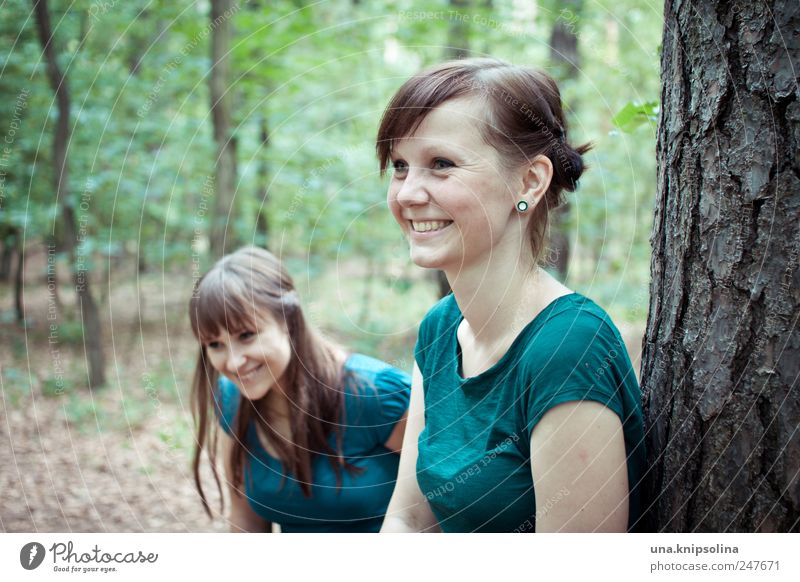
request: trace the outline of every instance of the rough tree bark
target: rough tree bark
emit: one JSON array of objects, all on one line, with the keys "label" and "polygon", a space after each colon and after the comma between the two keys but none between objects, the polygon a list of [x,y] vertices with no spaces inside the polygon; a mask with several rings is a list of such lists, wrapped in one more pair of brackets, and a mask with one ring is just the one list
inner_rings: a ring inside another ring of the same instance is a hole
[{"label": "rough tree bark", "polygon": [[235,245],[239,238],[234,229],[229,227],[237,217],[234,207],[236,183],[236,142],[232,134],[230,76],[230,45],[232,33],[231,18],[234,12],[232,0],[211,0],[211,45],[212,67],[209,81],[214,138],[217,148],[217,156],[215,166],[215,212],[211,219],[211,228],[210,243],[212,257],[218,258]]},{"label": "rough tree bark", "polygon": [[[37,29],[47,67],[48,79],[55,94],[57,105],[57,118],[53,144],[53,165],[55,193],[61,207],[64,237],[63,246],[70,254],[73,265],[77,265],[77,255],[79,244],[73,200],[68,190],[68,146],[71,132],[69,123],[71,102],[67,77],[61,71],[57,62],[54,45],[54,39],[46,0],[33,0]],[[105,384],[105,362],[99,313],[90,288],[90,278],[84,269],[74,268],[74,279],[83,330],[85,350],[89,365],[88,376],[89,388],[96,388]]]},{"label": "rough tree bark", "polygon": [[795,73],[800,57],[800,6],[795,0],[682,2],[666,0],[662,63],[662,110],[658,139],[658,188],[652,244],[650,313],[644,345],[642,374],[651,468],[648,485],[652,503],[648,525],[657,531],[800,531],[800,402],[797,385],[800,368],[800,293],[798,212],[800,208],[800,103]]}]

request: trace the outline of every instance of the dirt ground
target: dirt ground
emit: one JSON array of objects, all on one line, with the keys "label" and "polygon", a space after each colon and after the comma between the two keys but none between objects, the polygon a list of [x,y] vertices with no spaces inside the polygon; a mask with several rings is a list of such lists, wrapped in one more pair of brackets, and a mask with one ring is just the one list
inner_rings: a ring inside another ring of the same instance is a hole
[{"label": "dirt ground", "polygon": [[[13,302],[6,286],[0,301],[0,448],[0,528],[5,532],[211,532],[228,530],[223,517],[212,521],[204,512],[195,489],[191,468],[192,436],[188,396],[195,345],[183,314],[188,281],[166,281],[156,274],[143,281],[138,291],[132,284],[111,290],[103,314],[108,376],[108,385],[91,393],[86,386],[82,341],[70,336],[68,326],[59,332],[56,343],[50,344],[48,313],[53,301],[42,281],[26,279],[26,326],[13,322]],[[61,300],[66,307],[75,304],[65,281]],[[204,480],[209,497],[218,503],[213,479]]]},{"label": "dirt ground", "polygon": [[212,522],[201,509],[187,458],[173,458],[168,449],[153,433],[150,423],[126,435],[113,432],[84,432],[71,425],[58,401],[32,397],[21,409],[9,410],[4,406],[0,431],[0,487],[3,493],[0,503],[0,528],[6,532],[193,532],[226,531],[226,526],[221,517]]}]

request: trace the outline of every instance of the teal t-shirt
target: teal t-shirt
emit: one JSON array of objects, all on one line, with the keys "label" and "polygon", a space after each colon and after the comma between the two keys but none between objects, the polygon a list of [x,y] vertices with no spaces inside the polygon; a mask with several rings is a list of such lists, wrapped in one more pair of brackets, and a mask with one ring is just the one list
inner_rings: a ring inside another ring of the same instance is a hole
[{"label": "teal t-shirt", "polygon": [[[351,354],[345,364],[344,413],[342,443],[343,455],[349,463],[364,470],[359,475],[341,470],[341,488],[337,487],[336,476],[327,457],[318,454],[312,461],[312,497],[305,497],[298,483],[291,474],[286,474],[281,462],[267,453],[258,439],[254,424],[249,427],[247,440],[248,460],[244,470],[245,492],[252,509],[266,520],[280,524],[283,532],[378,532],[396,482],[399,456],[384,446],[396,424],[408,408],[410,392],[410,378],[407,374],[380,361],[360,354]],[[219,380],[216,395],[220,425],[231,435],[241,396],[235,384],[224,377]],[[335,438],[332,434],[329,443],[336,451]]]},{"label": "teal t-shirt", "polygon": [[556,299],[520,332],[505,355],[493,367],[474,377],[464,379],[460,372],[460,347],[455,333],[463,317],[453,295],[447,296],[433,307],[421,324],[415,353],[423,378],[425,409],[425,427],[418,440],[417,478],[421,490],[444,532],[534,532],[536,511],[535,490],[531,474],[530,439],[533,428],[550,408],[568,401],[588,400],[600,402],[617,414],[622,422],[626,449],[630,494],[629,529],[640,519],[640,482],[646,470],[640,390],[622,338],[606,313],[592,301],[575,293]]}]

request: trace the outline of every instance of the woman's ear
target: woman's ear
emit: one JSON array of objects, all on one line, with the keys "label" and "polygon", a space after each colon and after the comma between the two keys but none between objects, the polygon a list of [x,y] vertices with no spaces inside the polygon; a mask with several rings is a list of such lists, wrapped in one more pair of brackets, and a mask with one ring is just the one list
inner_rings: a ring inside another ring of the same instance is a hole
[{"label": "woman's ear", "polygon": [[524,184],[523,196],[533,208],[542,200],[550,185],[553,175],[553,165],[551,160],[545,155],[537,155],[529,164],[523,178],[523,186]]}]

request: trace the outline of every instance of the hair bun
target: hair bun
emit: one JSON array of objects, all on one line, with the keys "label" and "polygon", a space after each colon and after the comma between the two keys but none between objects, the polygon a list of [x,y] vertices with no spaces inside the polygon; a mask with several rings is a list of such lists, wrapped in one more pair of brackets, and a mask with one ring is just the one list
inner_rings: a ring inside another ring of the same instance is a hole
[{"label": "hair bun", "polygon": [[554,161],[556,166],[553,178],[553,185],[561,189],[571,192],[575,191],[579,180],[586,168],[583,158],[583,154],[591,148],[591,144],[584,144],[576,148],[572,147],[564,140],[560,146]]}]

